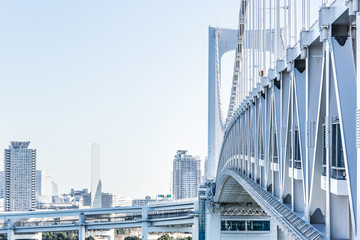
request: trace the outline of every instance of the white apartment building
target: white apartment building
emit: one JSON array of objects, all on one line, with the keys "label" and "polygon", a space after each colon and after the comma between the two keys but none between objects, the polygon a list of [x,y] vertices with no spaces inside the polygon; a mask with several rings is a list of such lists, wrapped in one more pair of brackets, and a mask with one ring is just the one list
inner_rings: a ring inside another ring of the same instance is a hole
[{"label": "white apartment building", "polygon": [[5,183],[5,211],[26,211],[35,209],[35,191],[36,179],[35,175],[36,169],[36,149],[28,149],[30,142],[13,141],[9,147],[9,148],[4,150],[4,161]]},{"label": "white apartment building", "polygon": [[46,172],[41,170],[36,170],[36,186],[35,190],[36,194],[41,195],[45,197],[51,201],[53,194],[53,177],[46,174]]},{"label": "white apartment building", "polygon": [[173,191],[174,199],[196,198],[197,196],[198,190],[201,180],[200,159],[191,155],[187,155],[187,150],[178,150],[174,157],[173,166]]}]

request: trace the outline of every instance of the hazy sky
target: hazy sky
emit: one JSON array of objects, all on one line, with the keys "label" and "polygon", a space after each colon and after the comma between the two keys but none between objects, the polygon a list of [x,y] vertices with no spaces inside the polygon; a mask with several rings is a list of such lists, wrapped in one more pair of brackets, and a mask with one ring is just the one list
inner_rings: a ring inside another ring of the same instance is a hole
[{"label": "hazy sky", "polygon": [[[207,105],[208,25],[232,28],[237,28],[238,21],[239,1],[202,0],[198,1],[140,0],[129,1],[113,0],[61,0],[56,1],[22,0],[10,1],[0,0],[0,103],[1,107],[0,128],[0,149],[6,149],[12,140],[30,140],[30,147],[38,150],[37,168],[46,171],[58,183],[60,192],[67,192],[72,188],[90,188],[90,157],[91,143],[101,144],[101,177],[104,191],[131,197],[142,197],[159,193],[169,193],[173,158],[177,149],[188,149],[190,154],[198,155],[203,161],[207,153]],[[230,78],[233,67],[231,62],[226,73]]]}]

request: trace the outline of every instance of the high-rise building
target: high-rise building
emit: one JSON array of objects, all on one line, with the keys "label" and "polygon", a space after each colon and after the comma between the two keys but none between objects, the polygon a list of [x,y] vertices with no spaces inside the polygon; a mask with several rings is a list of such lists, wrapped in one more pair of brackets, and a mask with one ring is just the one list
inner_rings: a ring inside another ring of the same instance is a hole
[{"label": "high-rise building", "polygon": [[102,186],[100,178],[100,145],[94,143],[91,148],[91,207],[94,208],[101,208],[102,204]]},{"label": "high-rise building", "polygon": [[102,206],[100,207],[105,208],[109,208],[114,207],[115,200],[116,196],[112,194],[108,193],[102,193]]},{"label": "high-rise building", "polygon": [[52,184],[52,196],[58,196],[59,195],[58,190],[58,184],[57,183],[53,181]]},{"label": "high-rise building", "polygon": [[6,198],[5,197],[5,173],[4,171],[0,171],[0,199]]},{"label": "high-rise building", "polygon": [[83,206],[91,206],[91,193],[87,193],[83,195]]},{"label": "high-rise building", "polygon": [[207,172],[208,164],[208,158],[206,155],[204,163],[204,169],[203,182],[206,182],[208,179],[207,173],[208,171]]},{"label": "high-rise building", "polygon": [[43,196],[51,200],[51,199],[53,195],[53,180],[52,176],[47,175],[45,171],[40,170],[36,170],[36,188],[35,193]]},{"label": "high-rise building", "polygon": [[35,209],[35,191],[36,179],[35,175],[36,169],[36,149],[28,149],[30,142],[13,141],[9,147],[9,148],[4,150],[4,154],[5,184],[5,211],[26,211]]},{"label": "high-rise building", "polygon": [[187,150],[178,150],[176,155],[174,156],[173,167],[173,194],[175,199],[196,198],[201,179],[200,160],[198,157],[194,157],[191,155],[187,155]]}]

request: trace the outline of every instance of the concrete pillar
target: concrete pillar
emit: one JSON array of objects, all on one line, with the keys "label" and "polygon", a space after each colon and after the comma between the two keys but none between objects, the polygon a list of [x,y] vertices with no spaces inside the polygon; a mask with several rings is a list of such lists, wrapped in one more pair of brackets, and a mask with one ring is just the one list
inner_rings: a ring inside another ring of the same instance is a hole
[{"label": "concrete pillar", "polygon": [[14,231],[13,229],[9,229],[7,233],[7,240],[15,240],[15,236]]},{"label": "concrete pillar", "polygon": [[218,206],[214,206],[216,207],[210,207],[207,212],[206,219],[206,230],[205,239],[208,240],[217,240],[221,239],[221,222],[220,207]]},{"label": "concrete pillar", "polygon": [[80,225],[79,228],[79,240],[85,240],[85,226],[84,225]]},{"label": "concrete pillar", "polygon": [[85,228],[85,217],[83,213],[82,212],[79,216],[79,240],[85,240],[85,236],[86,238],[85,233],[86,229]]},{"label": "concrete pillar", "polygon": [[[194,240],[198,240],[199,238],[199,217],[194,217],[194,223],[192,229],[192,239]],[[194,209],[195,213],[198,213],[199,211],[199,203],[197,200],[194,205]]]},{"label": "concrete pillar", "polygon": [[14,237],[16,236],[14,236],[15,234],[13,228],[13,222],[12,224],[11,220],[6,220],[5,223],[7,223],[8,228],[7,237],[8,240],[12,240],[16,239]]},{"label": "concrete pillar", "polygon": [[142,240],[147,240],[148,238],[148,211],[149,211],[148,207],[143,207],[142,212]]},{"label": "concrete pillar", "polygon": [[198,224],[199,219],[198,217],[194,217],[194,223],[192,227],[192,239],[194,240],[198,240],[199,238],[199,222]]}]

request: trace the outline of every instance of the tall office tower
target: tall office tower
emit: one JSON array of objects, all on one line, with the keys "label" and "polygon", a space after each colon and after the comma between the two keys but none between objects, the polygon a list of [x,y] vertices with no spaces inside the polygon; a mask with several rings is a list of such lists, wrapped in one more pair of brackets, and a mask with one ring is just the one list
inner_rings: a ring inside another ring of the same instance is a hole
[{"label": "tall office tower", "polygon": [[95,143],[92,145],[91,152],[91,207],[94,208],[101,208],[102,202],[102,186],[100,178],[100,145]]},{"label": "tall office tower", "polygon": [[208,158],[206,155],[204,163],[204,169],[203,182],[206,182],[208,180],[208,176],[206,175],[208,175],[207,171],[208,167]]},{"label": "tall office tower", "polygon": [[36,182],[35,193],[43,196],[51,200],[53,195],[53,180],[52,176],[47,175],[45,171],[40,170],[36,170]]},{"label": "tall office tower", "polygon": [[36,167],[36,149],[28,149],[30,142],[25,142],[15,141],[11,143],[8,149],[4,149],[4,153],[5,185],[5,211],[26,211],[35,209],[35,189],[36,179],[35,175]]},{"label": "tall office tower", "polygon": [[4,171],[0,171],[0,199],[3,199],[5,196],[5,173]]},{"label": "tall office tower", "polygon": [[58,196],[59,195],[58,190],[58,184],[57,183],[53,181],[52,184],[52,196]]},{"label": "tall office tower", "polygon": [[187,155],[187,150],[178,150],[176,155],[174,156],[173,167],[173,194],[175,199],[196,198],[201,179],[200,160],[196,157],[191,156],[193,155]]}]

